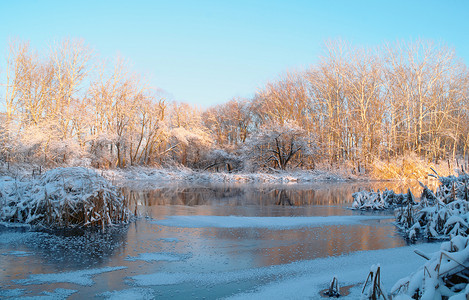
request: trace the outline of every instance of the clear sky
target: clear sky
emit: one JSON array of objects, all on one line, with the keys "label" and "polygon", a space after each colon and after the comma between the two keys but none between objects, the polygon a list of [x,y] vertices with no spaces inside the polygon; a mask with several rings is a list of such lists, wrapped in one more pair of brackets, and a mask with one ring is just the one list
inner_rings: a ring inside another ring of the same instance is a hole
[{"label": "clear sky", "polygon": [[29,40],[34,48],[41,49],[62,38],[81,38],[98,53],[105,58],[120,55],[132,62],[135,71],[146,76],[151,85],[165,90],[175,100],[196,104],[203,107],[225,102],[235,96],[250,97],[269,80],[273,80],[285,71],[300,70],[314,64],[321,52],[324,41],[331,39],[343,39],[355,45],[372,46],[399,40],[431,39],[454,47],[458,56],[469,66],[469,1],[437,1],[425,0],[387,1],[383,0],[367,1],[350,0],[294,1],[219,0],[215,1],[158,1],[130,0],[126,1],[74,0],[42,1],[10,0],[0,0],[0,43],[1,67],[4,62],[9,39]]}]

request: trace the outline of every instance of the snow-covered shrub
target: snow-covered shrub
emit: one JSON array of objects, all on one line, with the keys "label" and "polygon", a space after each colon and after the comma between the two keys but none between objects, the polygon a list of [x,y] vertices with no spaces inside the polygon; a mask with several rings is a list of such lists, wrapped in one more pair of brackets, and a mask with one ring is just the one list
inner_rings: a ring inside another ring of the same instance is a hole
[{"label": "snow-covered shrub", "polygon": [[[416,205],[411,208],[411,216],[409,216],[409,208],[401,208],[396,211],[396,222],[398,226],[405,230],[410,238],[415,238],[419,233],[428,238],[445,238],[451,235],[458,235],[467,236],[469,233],[469,202],[462,200],[457,200],[447,204],[445,204],[440,202],[432,206],[427,206],[420,204]],[[406,216],[409,221],[403,221]]]},{"label": "snow-covered shrub", "polygon": [[462,199],[469,202],[469,194],[468,187],[469,175],[465,174],[461,174],[457,177],[455,176],[441,177],[437,174],[436,176],[439,180],[441,184],[438,188],[435,194],[437,198],[443,199],[444,203],[448,203],[457,199]]},{"label": "snow-covered shrub", "polygon": [[405,230],[409,238],[416,238],[419,234],[429,238],[446,238],[452,235],[456,235],[469,236],[469,203],[467,199],[468,192],[467,187],[468,176],[464,174],[457,177],[453,176],[445,177],[438,177],[441,183],[434,194],[428,187],[424,186],[420,201],[417,205],[408,206],[396,209],[396,222],[398,226]]},{"label": "snow-covered shrub", "polygon": [[391,288],[391,293],[395,296],[399,295],[403,300],[405,296],[415,299],[468,299],[469,295],[469,237],[455,236],[450,241],[442,243],[440,250],[429,257],[428,261],[414,273],[407,277],[401,279]]},{"label": "snow-covered shrub", "polygon": [[352,206],[353,209],[370,210],[381,210],[386,209],[393,208],[407,204],[409,201],[414,204],[414,198],[410,190],[409,190],[407,194],[396,194],[393,190],[386,190],[382,192],[378,190],[377,192],[371,191],[365,191],[365,190],[353,193],[352,196],[354,200]]},{"label": "snow-covered shrub", "polygon": [[21,180],[5,177],[0,177],[0,220],[10,222],[16,222],[49,227],[98,226],[102,227],[116,223],[124,223],[128,221],[130,214],[125,200],[119,190],[108,181],[92,170],[80,167],[59,168],[48,171],[39,179]]},{"label": "snow-covered shrub", "polygon": [[337,298],[341,296],[340,293],[340,287],[338,281],[337,276],[334,276],[331,281],[329,285],[329,289],[324,292],[323,295],[327,297],[333,298]]}]

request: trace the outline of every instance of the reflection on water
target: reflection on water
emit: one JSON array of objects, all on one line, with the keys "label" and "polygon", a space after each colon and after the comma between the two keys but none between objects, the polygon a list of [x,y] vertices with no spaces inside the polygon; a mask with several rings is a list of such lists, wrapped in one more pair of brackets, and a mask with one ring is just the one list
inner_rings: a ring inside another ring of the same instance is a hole
[{"label": "reflection on water", "polygon": [[[406,192],[409,187],[418,196],[422,190],[417,181],[409,183],[398,182],[323,183],[284,185],[262,185],[246,184],[216,185],[166,186],[159,189],[147,191],[134,191],[130,189],[124,189],[124,193],[129,198],[134,210],[141,215],[158,218],[165,215],[182,214],[174,206],[192,207],[191,214],[214,215],[253,214],[246,208],[255,207],[262,216],[279,216],[298,215],[294,211],[286,207],[303,207],[306,211],[299,212],[303,215],[321,215],[325,212],[320,209],[318,214],[317,206],[339,208],[330,210],[337,214],[345,214],[341,209],[351,206],[353,193],[362,190],[377,190],[392,189],[398,193]],[[277,208],[273,206],[281,206],[286,208]],[[307,208],[314,207],[313,211]]]},{"label": "reflection on water", "polygon": [[[291,263],[297,261],[340,255],[356,251],[389,248],[403,246],[406,242],[400,237],[392,223],[392,212],[382,212],[383,219],[366,221],[357,225],[312,227],[279,230],[260,228],[189,228],[167,227],[148,222],[147,218],[141,218],[129,225],[115,228],[103,234],[101,231],[29,232],[19,229],[0,229],[0,289],[26,288],[13,280],[26,278],[31,274],[54,273],[110,266],[124,266],[128,269],[96,275],[93,279],[96,284],[84,287],[69,283],[58,283],[26,287],[35,296],[45,289],[66,288],[80,291],[70,297],[78,299],[88,296],[92,297],[102,292],[129,288],[131,282],[125,277],[158,272],[185,272],[202,274],[213,272],[224,272]],[[128,189],[124,192],[131,198],[133,207],[139,215],[153,219],[159,219],[174,215],[227,215],[268,217],[287,216],[325,216],[374,214],[370,212],[358,212],[347,209],[351,204],[351,194],[362,189],[394,189],[401,192],[407,190],[406,186],[399,188],[388,182],[373,183],[329,183],[301,185],[266,186],[246,185],[214,186],[171,186],[149,191],[133,191]],[[196,284],[184,283],[175,285],[151,287],[159,298],[186,297],[205,295],[209,298],[227,296],[239,290],[253,289],[260,281],[272,280],[267,278],[218,286],[200,286]],[[178,254],[182,259],[178,261],[145,261],[132,259],[143,253],[163,253]],[[207,287],[213,292],[207,295]]]}]

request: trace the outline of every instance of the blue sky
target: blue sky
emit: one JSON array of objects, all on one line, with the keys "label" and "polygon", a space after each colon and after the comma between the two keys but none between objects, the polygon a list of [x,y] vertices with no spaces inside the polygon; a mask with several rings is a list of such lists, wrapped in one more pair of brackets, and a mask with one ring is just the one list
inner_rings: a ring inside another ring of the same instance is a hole
[{"label": "blue sky", "polygon": [[400,40],[410,41],[420,38],[443,42],[456,49],[456,54],[469,64],[469,1],[380,1],[325,1],[244,1],[240,0],[222,1],[137,1],[100,1],[96,0],[28,1],[0,0],[0,54],[2,58],[0,66],[3,66],[9,39],[29,40],[34,48],[41,49],[62,38],[81,38],[101,56],[107,58],[120,55],[132,62],[133,70],[147,77],[151,86],[163,89],[176,100],[204,107],[225,102],[235,96],[250,97],[269,80],[274,80],[285,71],[301,70],[316,62],[325,40],[340,38],[359,46],[373,46]]}]

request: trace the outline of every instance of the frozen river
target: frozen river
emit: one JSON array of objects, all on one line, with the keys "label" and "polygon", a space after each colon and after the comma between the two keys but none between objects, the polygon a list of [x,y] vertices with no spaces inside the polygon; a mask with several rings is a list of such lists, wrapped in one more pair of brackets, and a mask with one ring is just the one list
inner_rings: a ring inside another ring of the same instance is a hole
[{"label": "frozen river", "polygon": [[[325,288],[332,275],[337,274],[344,285],[350,284],[357,291],[356,284],[365,280],[369,268],[373,263],[393,264],[391,258],[396,257],[396,269],[403,253],[412,252],[393,224],[392,212],[379,213],[351,211],[352,192],[365,188],[393,188],[399,192],[406,188],[387,183],[320,183],[304,185],[249,185],[211,186],[207,185],[171,186],[149,191],[125,191],[131,201],[132,207],[141,217],[130,225],[113,229],[105,233],[89,231],[61,232],[35,232],[20,228],[0,227],[0,298],[17,298],[39,296],[51,299],[69,298],[80,299],[88,297],[134,299],[191,299],[238,297],[243,298],[268,296],[281,298],[297,285],[309,285],[311,289],[291,292],[299,298],[319,298],[318,290]],[[401,278],[396,272],[392,272],[392,280]],[[420,247],[439,248],[430,244]]]}]

